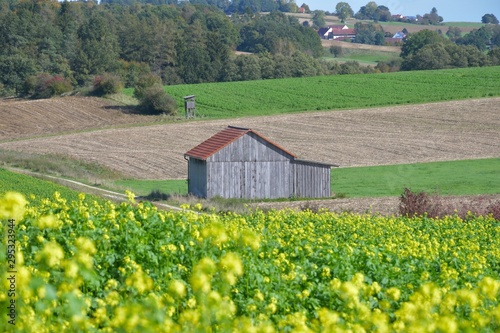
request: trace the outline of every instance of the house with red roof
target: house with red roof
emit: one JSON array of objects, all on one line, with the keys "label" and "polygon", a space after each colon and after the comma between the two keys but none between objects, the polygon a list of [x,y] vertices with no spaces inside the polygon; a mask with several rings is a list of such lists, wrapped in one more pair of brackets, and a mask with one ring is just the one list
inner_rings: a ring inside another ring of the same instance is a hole
[{"label": "house with red roof", "polygon": [[351,29],[346,25],[332,25],[327,27],[318,29],[318,33],[322,39],[337,40],[342,40],[351,39],[355,38],[356,34],[355,29]]},{"label": "house with red roof", "polygon": [[330,169],[336,165],[299,159],[296,155],[251,129],[229,126],[185,153],[184,157],[188,162],[188,192],[199,197],[210,198],[214,197],[255,199],[268,198],[310,197],[330,197]]}]

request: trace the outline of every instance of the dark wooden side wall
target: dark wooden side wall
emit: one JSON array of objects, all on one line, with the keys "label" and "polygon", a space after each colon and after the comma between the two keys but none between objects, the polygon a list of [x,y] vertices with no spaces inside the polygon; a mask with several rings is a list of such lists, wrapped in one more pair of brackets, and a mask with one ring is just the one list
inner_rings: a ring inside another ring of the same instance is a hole
[{"label": "dark wooden side wall", "polygon": [[307,161],[295,160],[292,162],[291,173],[291,182],[293,185],[293,196],[300,197],[315,198],[326,197],[330,197],[331,192],[330,187],[330,175],[331,167],[328,165]]},{"label": "dark wooden side wall", "polygon": [[206,161],[194,158],[190,158],[188,162],[188,193],[189,193],[198,197],[207,197],[207,182]]}]

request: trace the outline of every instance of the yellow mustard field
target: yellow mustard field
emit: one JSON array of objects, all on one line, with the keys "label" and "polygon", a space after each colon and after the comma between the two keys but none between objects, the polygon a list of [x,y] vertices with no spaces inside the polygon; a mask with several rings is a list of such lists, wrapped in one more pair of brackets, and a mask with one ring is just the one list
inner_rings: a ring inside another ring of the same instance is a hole
[{"label": "yellow mustard field", "polygon": [[0,219],[2,223],[2,240],[0,250],[0,326],[4,331],[27,332],[399,332],[500,332],[500,222],[490,217],[448,217],[444,219],[391,217],[304,211],[257,211],[242,215],[235,214],[197,213],[202,207],[186,207],[184,212],[160,211],[148,202],[135,203],[131,193],[129,203],[93,202],[80,193],[79,199],[69,202],[56,193],[36,206],[29,204],[32,199],[10,191],[0,198]]}]

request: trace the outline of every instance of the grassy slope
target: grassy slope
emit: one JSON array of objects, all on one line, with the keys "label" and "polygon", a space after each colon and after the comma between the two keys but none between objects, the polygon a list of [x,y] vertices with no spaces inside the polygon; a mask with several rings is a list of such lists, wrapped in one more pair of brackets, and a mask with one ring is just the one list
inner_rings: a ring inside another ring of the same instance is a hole
[{"label": "grassy slope", "polygon": [[[344,168],[332,169],[332,192],[338,194],[344,194],[350,197],[372,197],[395,196],[400,195],[406,186],[414,191],[437,192],[444,195],[499,194],[500,190],[500,158],[489,159],[454,161],[382,166]],[[157,189],[164,193],[175,194],[187,194],[187,182],[182,180],[150,181],[130,180],[115,183],[134,192],[139,195],[145,195]]]},{"label": "grassy slope", "polygon": [[500,194],[500,158],[489,159],[424,163],[370,167],[342,168],[332,170],[332,192],[345,194],[349,197],[375,197],[400,195],[405,187],[417,191],[436,192],[443,195]]},{"label": "grassy slope", "polygon": [[370,65],[375,66],[378,61],[388,61],[392,59],[397,59],[399,56],[399,52],[392,52],[374,51],[359,49],[351,49],[344,46],[342,53],[339,57],[335,57],[330,53],[328,47],[325,53],[325,57],[322,59],[341,62],[352,61],[356,61],[363,65]]},{"label": "grassy slope", "polygon": [[[78,192],[52,182],[39,179],[25,175],[16,173],[0,168],[0,196],[6,192],[13,191],[21,193],[33,204],[39,204],[42,199],[53,197],[54,192],[60,192],[61,196],[69,201],[78,200]],[[99,198],[91,195],[87,195],[87,199],[102,201]],[[34,199],[29,197],[34,194]]]},{"label": "grassy slope", "polygon": [[187,194],[187,180],[169,180],[165,181],[151,180],[118,180],[113,182],[116,188],[124,190],[129,190],[140,196],[146,196],[154,190],[158,190],[163,193],[184,195]]},{"label": "grassy slope", "polygon": [[[187,85],[165,86],[166,91],[178,101],[180,110],[183,110],[183,96],[196,95],[197,114],[201,118],[231,118],[249,116],[267,115],[315,110],[350,109],[401,104],[414,104],[439,101],[496,96],[500,96],[500,66],[491,67],[443,70],[370,74],[325,76],[294,79],[284,79]],[[132,95],[133,89],[126,89],[125,93]]]}]

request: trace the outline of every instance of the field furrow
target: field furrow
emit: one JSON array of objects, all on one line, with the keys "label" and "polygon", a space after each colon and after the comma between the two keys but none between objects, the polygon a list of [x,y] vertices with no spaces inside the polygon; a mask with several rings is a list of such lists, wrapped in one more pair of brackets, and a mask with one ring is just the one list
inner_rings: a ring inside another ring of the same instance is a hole
[{"label": "field furrow", "polygon": [[177,123],[126,128],[119,128],[0,143],[0,148],[39,153],[58,153],[99,164],[120,171],[134,179],[178,179],[187,177],[187,165],[183,157],[184,153],[230,124],[254,129],[263,135],[304,159],[336,164],[344,167],[424,162],[495,157],[500,157],[500,98],[481,99],[368,109],[324,112],[311,112],[285,115]]}]

